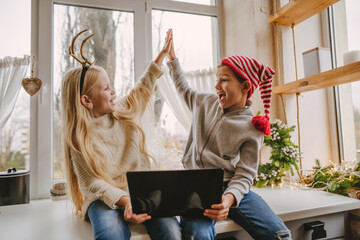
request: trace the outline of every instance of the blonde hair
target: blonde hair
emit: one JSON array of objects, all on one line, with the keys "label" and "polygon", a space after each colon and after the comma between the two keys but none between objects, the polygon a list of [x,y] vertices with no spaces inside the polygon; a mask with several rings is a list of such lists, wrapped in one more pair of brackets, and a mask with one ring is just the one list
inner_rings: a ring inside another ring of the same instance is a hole
[{"label": "blonde hair", "polygon": [[[111,178],[107,172],[107,164],[108,160],[103,151],[99,143],[93,139],[92,120],[93,116],[90,110],[83,106],[80,100],[81,95],[88,95],[94,87],[101,74],[107,74],[103,68],[95,66],[91,66],[86,73],[82,92],[80,95],[80,79],[82,67],[73,68],[66,72],[63,78],[61,94],[62,106],[62,116],[63,120],[62,125],[63,130],[62,135],[65,156],[66,176],[68,185],[69,193],[75,206],[77,212],[81,211],[84,198],[80,190],[77,177],[75,173],[71,159],[71,150],[82,155],[86,165],[90,170],[92,175],[107,182],[115,187],[120,187]],[[145,135],[143,130],[134,122],[134,118],[151,97],[151,91],[144,87],[138,86],[137,90],[132,90],[127,97],[123,108],[108,115],[113,122],[118,121],[140,134],[141,139],[139,144],[141,153],[145,154],[146,156],[151,157],[145,150]]]}]

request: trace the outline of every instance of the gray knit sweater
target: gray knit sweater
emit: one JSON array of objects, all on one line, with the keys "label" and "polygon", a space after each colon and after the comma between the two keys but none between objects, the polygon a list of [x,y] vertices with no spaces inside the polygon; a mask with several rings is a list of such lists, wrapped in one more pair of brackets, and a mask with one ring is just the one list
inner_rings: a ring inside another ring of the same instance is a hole
[{"label": "gray knit sweater", "polygon": [[187,143],[184,151],[183,162],[185,168],[222,168],[224,171],[224,181],[230,181],[224,194],[228,193],[232,193],[235,198],[234,207],[238,205],[245,194],[247,194],[257,173],[259,152],[261,146],[265,135],[256,129],[252,123],[253,114],[250,108],[246,107],[225,113],[218,103],[218,97],[216,94],[198,93],[189,87],[185,79],[185,76],[177,59],[168,63],[171,75],[177,90],[183,98],[188,107],[192,112],[192,124]]},{"label": "gray knit sweater", "polygon": [[[119,121],[113,122],[108,113],[98,118],[94,118],[92,123],[94,134],[93,139],[97,141],[97,144],[103,144],[104,155],[108,157],[109,163],[108,170],[108,174],[121,188],[114,187],[105,181],[95,177],[85,163],[82,155],[71,149],[71,158],[75,173],[77,176],[80,190],[85,198],[82,208],[82,215],[85,218],[89,205],[94,201],[100,199],[108,206],[113,209],[119,208],[116,203],[122,196],[128,196],[126,176],[126,172],[137,170],[151,170],[149,158],[140,151],[140,137],[138,133],[130,130]],[[132,91],[138,91],[140,86],[148,88],[151,92],[154,90],[156,81],[164,72],[153,61],[149,66],[139,82]],[[138,123],[145,109],[149,99],[140,99],[141,103],[141,108],[134,120]],[[121,108],[124,104],[125,96],[116,106]]]}]

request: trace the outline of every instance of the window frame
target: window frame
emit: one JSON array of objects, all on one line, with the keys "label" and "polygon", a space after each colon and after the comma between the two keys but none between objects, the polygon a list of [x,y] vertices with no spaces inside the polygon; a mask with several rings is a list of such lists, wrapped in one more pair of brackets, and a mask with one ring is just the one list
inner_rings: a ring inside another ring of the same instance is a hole
[{"label": "window frame", "polygon": [[218,45],[217,49],[219,59],[223,56],[222,4],[219,0],[215,6],[204,5],[164,0],[105,0],[100,2],[95,0],[31,0],[31,55],[37,56],[38,62],[38,76],[43,82],[42,88],[34,98],[31,98],[30,109],[30,171],[31,199],[46,198],[50,197],[49,190],[52,184],[63,180],[53,180],[52,174],[53,154],[53,111],[52,107],[53,103],[53,15],[53,4],[61,4],[85,7],[91,7],[115,10],[134,12],[134,50],[135,80],[141,76],[148,63],[152,60],[152,42],[151,29],[152,25],[151,13],[152,9],[181,12],[202,15],[213,16],[217,18],[217,38]]},{"label": "window frame", "polygon": [[[334,111],[334,118],[336,129],[332,130],[336,135],[338,154],[339,159],[338,162],[341,163],[349,161],[354,161],[354,159],[347,159],[348,154],[345,146],[346,145],[345,141],[345,137],[344,135],[346,131],[343,128],[343,124],[347,121],[345,116],[342,115],[341,96],[341,91],[340,86],[334,86],[332,90],[333,105]],[[339,67],[338,58],[339,60],[339,54],[337,51],[336,26],[336,22],[334,10],[334,6],[333,5],[328,8],[328,14],[329,34],[330,46],[332,61],[333,69]],[[356,140],[355,143],[356,145]],[[355,155],[356,157],[356,152]]]},{"label": "window frame", "polygon": [[[339,94],[340,96],[339,87],[335,85],[332,89],[332,100],[334,112],[334,119],[333,119],[335,123],[336,129],[333,134],[336,134],[336,142],[338,153],[337,151],[338,157],[338,162],[341,163],[344,159],[344,152],[342,128],[342,120],[340,115],[341,111],[340,99]],[[328,17],[329,40],[330,46],[331,58],[332,64],[332,68],[334,69],[338,67],[337,60],[336,45],[335,41],[336,41],[335,33],[334,18],[333,6],[330,6],[327,11]]]}]

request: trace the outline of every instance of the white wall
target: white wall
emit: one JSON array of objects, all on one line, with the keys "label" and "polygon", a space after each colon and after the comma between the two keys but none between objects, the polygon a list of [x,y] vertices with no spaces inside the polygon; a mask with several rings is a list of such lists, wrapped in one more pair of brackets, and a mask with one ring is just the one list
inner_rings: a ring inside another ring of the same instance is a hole
[{"label": "white wall", "polygon": [[[267,23],[267,19],[272,9],[271,1],[257,0],[227,0],[223,2],[224,42],[224,57],[234,55],[244,55],[256,59],[261,63],[275,69],[272,26]],[[264,114],[263,106],[257,91],[252,97],[254,112],[260,111]],[[271,116],[276,116],[276,112],[277,108],[271,108]]]},{"label": "white wall", "polygon": [[[273,27],[268,22],[268,17],[272,11],[272,0],[240,0],[227,0],[223,2],[224,55],[223,57],[234,55],[243,55],[253,58],[275,70],[274,40],[273,39]],[[250,99],[253,101],[252,110],[256,114],[259,110],[263,116],[264,112],[263,104],[261,100],[259,92],[257,90]],[[271,121],[278,117],[278,110],[279,110],[277,97],[273,97],[271,101]],[[263,163],[269,160],[271,148],[263,146],[260,161]]]},{"label": "white wall", "polygon": [[[316,158],[323,164],[327,164],[329,160],[338,161],[332,159],[330,135],[329,111],[327,101],[328,98],[326,89],[302,93],[299,98],[299,109],[301,145],[301,150],[303,153],[303,168],[308,169],[312,167]],[[321,35],[322,31],[322,26],[320,13],[299,24],[294,27],[295,33],[295,39],[298,73],[298,79],[304,78],[304,73],[302,53],[316,47],[324,47],[323,40]],[[295,64],[293,50],[292,32],[290,27],[283,27],[283,47],[284,69],[284,83],[290,82],[296,80],[295,69]],[[287,105],[286,108],[289,125],[297,125],[296,96],[286,96]],[[298,142],[297,131],[294,135],[294,141]]]},{"label": "white wall", "polygon": [[[240,1],[232,0],[223,1],[224,13],[224,47],[226,56],[238,54],[255,58],[260,62],[269,66],[275,69],[275,58],[273,34],[273,26],[268,23],[268,17],[272,12],[272,0],[244,0]],[[330,126],[327,90],[319,90],[303,94],[299,97],[300,113],[300,124],[301,150],[303,153],[303,169],[310,169],[314,164],[315,158],[320,159],[321,163],[326,164],[337,154],[332,155],[332,151],[330,131]],[[316,47],[327,47],[327,39],[323,39],[322,35],[323,29],[320,14],[319,14],[295,26],[295,38],[298,73],[299,80],[304,77],[302,57],[302,53]],[[291,27],[279,26],[279,29],[282,34],[280,53],[280,59],[283,59],[280,64],[281,70],[280,69],[281,76],[280,83],[286,83],[296,80]],[[296,95],[287,95],[285,98],[287,120],[289,125],[297,125]],[[280,97],[273,95],[271,103],[271,119],[279,118],[284,121]],[[253,111],[256,112],[259,110],[263,111],[262,103],[258,94],[251,97],[254,102]],[[298,144],[297,129],[293,135],[293,142]],[[266,150],[261,162],[265,162],[269,155]]]}]

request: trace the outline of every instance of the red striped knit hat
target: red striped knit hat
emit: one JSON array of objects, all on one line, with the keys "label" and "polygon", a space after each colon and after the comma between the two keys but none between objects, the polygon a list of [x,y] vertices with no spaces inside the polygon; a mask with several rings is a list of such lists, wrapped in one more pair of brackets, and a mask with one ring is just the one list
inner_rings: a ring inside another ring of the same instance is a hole
[{"label": "red striped knit hat", "polygon": [[254,59],[247,57],[237,55],[224,58],[221,63],[229,67],[237,74],[245,80],[250,82],[250,90],[247,97],[249,99],[257,87],[260,86],[259,88],[264,106],[265,116],[255,116],[252,121],[256,128],[263,132],[267,136],[271,134],[269,121],[270,107],[272,88],[272,78],[275,73],[272,69],[266,66],[259,63]]}]

